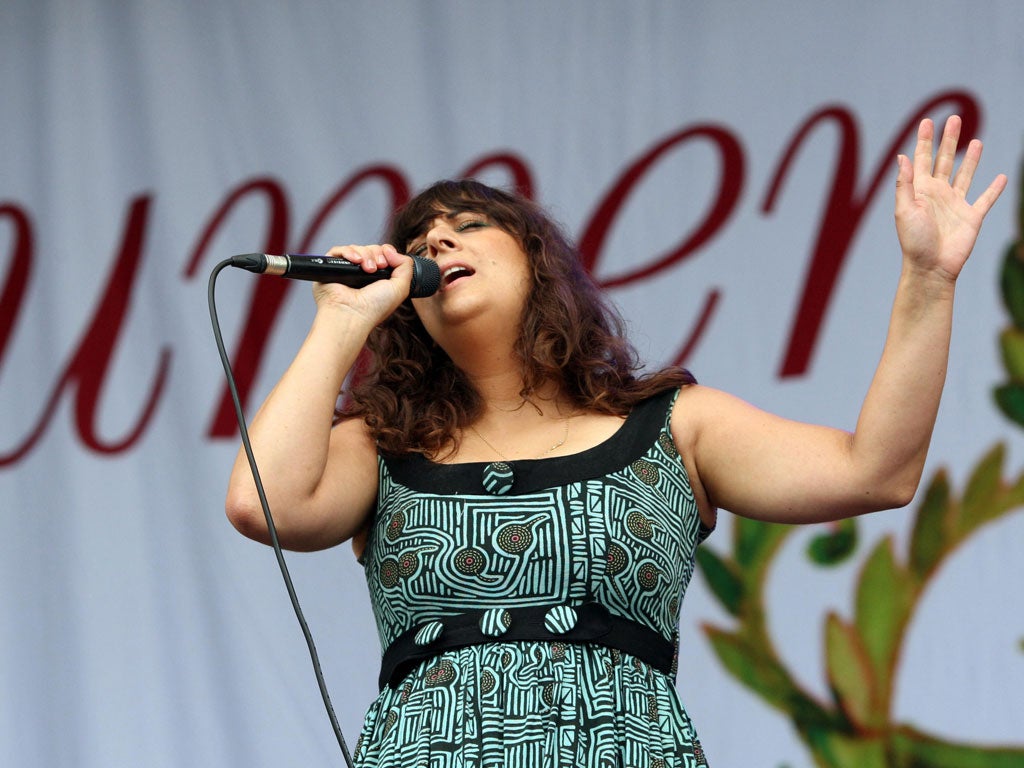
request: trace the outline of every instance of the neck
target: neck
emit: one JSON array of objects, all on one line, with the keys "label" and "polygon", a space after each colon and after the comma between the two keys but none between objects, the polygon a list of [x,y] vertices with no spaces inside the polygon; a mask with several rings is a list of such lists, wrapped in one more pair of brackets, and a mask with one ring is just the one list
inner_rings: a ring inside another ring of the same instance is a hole
[{"label": "neck", "polygon": [[468,374],[471,382],[483,401],[483,409],[480,420],[484,422],[504,419],[509,416],[514,416],[518,419],[538,417],[543,420],[562,417],[572,409],[568,398],[564,397],[559,386],[553,382],[548,382],[526,397],[522,393],[524,385],[520,370],[516,366],[515,370],[504,370],[476,376]]},{"label": "neck", "polygon": [[481,421],[498,420],[509,414],[520,416],[527,411],[545,418],[560,418],[571,410],[571,402],[563,395],[560,384],[551,380],[543,384],[526,399],[522,394],[524,386],[522,367],[515,349],[515,340],[511,335],[498,333],[489,337],[483,337],[478,333],[469,333],[467,328],[460,328],[460,333],[451,333],[442,345],[455,366],[463,372],[483,401]]},{"label": "neck", "polygon": [[512,387],[508,382],[486,381],[484,388],[484,409],[480,417],[467,427],[458,440],[460,454],[463,450],[478,460],[508,460],[545,458],[561,448],[568,441],[573,408],[567,398],[559,397],[557,388],[553,385],[545,389],[551,391],[525,398],[520,393],[522,379],[516,378]]}]

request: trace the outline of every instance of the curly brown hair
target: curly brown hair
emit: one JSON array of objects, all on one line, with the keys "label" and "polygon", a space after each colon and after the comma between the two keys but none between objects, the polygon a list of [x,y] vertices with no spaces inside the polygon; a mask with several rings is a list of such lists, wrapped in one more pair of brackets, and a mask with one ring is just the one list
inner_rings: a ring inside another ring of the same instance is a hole
[{"label": "curly brown hair", "polygon": [[[430,186],[393,214],[386,240],[402,252],[440,215],[469,211],[483,215],[518,241],[531,265],[533,288],[523,309],[515,351],[522,365],[522,398],[529,398],[545,384],[555,383],[577,409],[624,416],[638,402],[660,392],[696,382],[684,368],[672,367],[641,375],[638,354],[626,338],[624,321],[583,267],[576,248],[543,208],[525,197],[471,180],[444,180]],[[456,445],[458,433],[481,415],[482,401],[472,384],[428,334],[408,300],[370,334],[361,371],[346,394],[337,418],[362,417],[385,455],[420,453],[435,457]]]}]

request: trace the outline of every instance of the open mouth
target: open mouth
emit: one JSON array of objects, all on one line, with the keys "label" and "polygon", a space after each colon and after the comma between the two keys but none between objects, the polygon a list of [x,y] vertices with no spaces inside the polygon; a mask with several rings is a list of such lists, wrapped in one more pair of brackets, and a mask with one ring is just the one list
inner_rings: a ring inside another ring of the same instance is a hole
[{"label": "open mouth", "polygon": [[475,271],[470,268],[462,265],[453,265],[444,270],[442,275],[441,284],[443,288],[447,288],[459,280],[473,275]]}]

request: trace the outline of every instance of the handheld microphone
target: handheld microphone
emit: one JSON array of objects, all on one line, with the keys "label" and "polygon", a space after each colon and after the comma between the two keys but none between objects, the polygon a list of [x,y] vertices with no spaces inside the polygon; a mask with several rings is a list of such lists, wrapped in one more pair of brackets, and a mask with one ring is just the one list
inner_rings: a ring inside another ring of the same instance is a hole
[{"label": "handheld microphone", "polygon": [[[231,257],[231,266],[242,268],[254,273],[325,283],[338,283],[355,288],[361,288],[378,280],[389,279],[393,268],[380,268],[373,272],[365,272],[360,265],[339,257],[298,254],[275,255],[252,253]],[[441,279],[439,267],[433,260],[419,256],[412,256],[414,268],[409,297],[421,298],[433,295],[440,286]]]}]

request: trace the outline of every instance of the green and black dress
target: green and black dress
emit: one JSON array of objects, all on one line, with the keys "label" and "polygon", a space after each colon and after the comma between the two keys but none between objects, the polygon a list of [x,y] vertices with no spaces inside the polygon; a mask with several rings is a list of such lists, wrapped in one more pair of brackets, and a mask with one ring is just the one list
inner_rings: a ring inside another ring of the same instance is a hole
[{"label": "green and black dress", "polygon": [[669,432],[669,419],[677,392],[671,390],[638,405],[611,439],[576,455],[524,461],[441,465],[419,456],[381,460],[378,506],[363,561],[384,654],[380,694],[370,708],[353,757],[358,765],[377,768],[615,768],[699,768],[706,765],[700,743],[674,688],[680,603],[694,568],[694,548],[711,532],[702,525],[686,471]]}]

